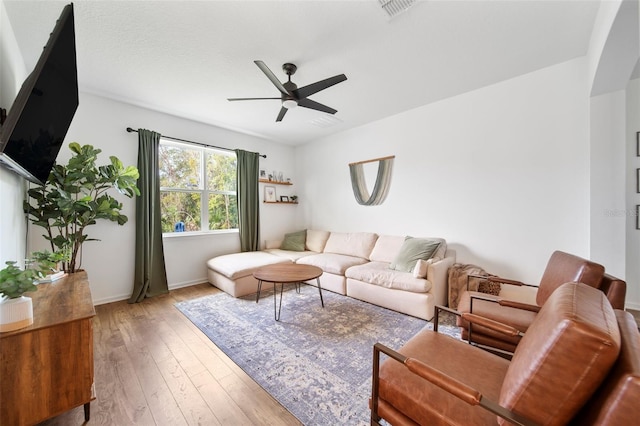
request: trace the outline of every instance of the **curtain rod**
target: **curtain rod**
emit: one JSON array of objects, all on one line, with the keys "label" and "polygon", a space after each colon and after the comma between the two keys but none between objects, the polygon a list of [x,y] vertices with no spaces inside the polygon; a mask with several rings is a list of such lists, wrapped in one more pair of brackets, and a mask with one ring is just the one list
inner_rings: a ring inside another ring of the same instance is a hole
[{"label": "curtain rod", "polygon": [[[184,142],[201,146],[211,148],[222,149],[220,150],[230,151],[234,152],[234,150],[232,149],[221,147],[206,144],[187,140],[168,136],[162,135],[160,136],[163,138],[168,139],[176,141]],[[135,132],[137,133],[138,131],[130,127],[127,127],[126,130],[128,132]],[[264,154],[257,153],[260,157],[265,158],[267,158],[267,155],[262,155]]]},{"label": "curtain rod", "polygon": [[395,157],[395,155],[391,155],[393,156],[389,156],[383,157],[367,160],[350,163],[349,162],[349,166],[353,166],[355,165],[368,163],[390,159],[394,159]]}]

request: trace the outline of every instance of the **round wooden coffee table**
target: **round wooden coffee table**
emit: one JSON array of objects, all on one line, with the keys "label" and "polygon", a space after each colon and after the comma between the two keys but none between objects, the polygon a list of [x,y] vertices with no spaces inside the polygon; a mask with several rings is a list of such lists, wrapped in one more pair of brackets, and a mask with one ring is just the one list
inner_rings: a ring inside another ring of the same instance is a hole
[{"label": "round wooden coffee table", "polygon": [[[274,295],[274,319],[279,322],[282,300],[283,287],[285,283],[295,283],[297,292],[299,292],[298,284],[303,283],[306,281],[316,279],[322,306],[324,308],[323,296],[319,278],[323,272],[321,268],[312,265],[292,264],[275,264],[262,267],[253,272],[253,276],[258,280],[258,289],[256,299],[256,303],[258,303],[263,281],[273,283]],[[276,300],[276,287],[277,283],[281,284],[279,307]]]}]

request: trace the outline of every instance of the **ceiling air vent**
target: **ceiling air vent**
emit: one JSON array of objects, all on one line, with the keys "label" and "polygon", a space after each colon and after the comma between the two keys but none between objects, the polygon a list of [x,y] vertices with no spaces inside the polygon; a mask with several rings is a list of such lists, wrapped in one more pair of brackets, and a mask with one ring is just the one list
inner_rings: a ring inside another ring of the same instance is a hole
[{"label": "ceiling air vent", "polygon": [[388,14],[389,18],[392,18],[407,10],[409,8],[414,4],[416,0],[379,0],[380,3],[383,10]]},{"label": "ceiling air vent", "polygon": [[343,121],[336,117],[332,115],[323,115],[310,121],[310,123],[314,125],[319,127],[326,128],[331,127],[335,125],[343,122]]}]

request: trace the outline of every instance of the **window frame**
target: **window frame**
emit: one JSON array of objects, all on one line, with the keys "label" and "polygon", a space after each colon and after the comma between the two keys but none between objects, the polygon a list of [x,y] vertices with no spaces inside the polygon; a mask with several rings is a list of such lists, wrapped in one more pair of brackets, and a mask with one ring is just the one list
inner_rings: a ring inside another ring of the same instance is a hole
[{"label": "window frame", "polygon": [[237,191],[230,191],[212,190],[208,188],[207,181],[207,161],[209,155],[220,155],[237,158],[237,155],[233,152],[197,144],[192,144],[184,142],[179,142],[160,137],[160,146],[171,146],[200,152],[199,183],[197,189],[192,189],[177,187],[160,187],[160,193],[165,192],[174,192],[191,194],[195,193],[200,194],[200,230],[179,232],[172,231],[162,233],[163,237],[176,237],[209,234],[238,233],[240,229],[236,228],[209,230],[209,216],[208,201],[211,194],[216,194],[231,195],[237,197]]}]

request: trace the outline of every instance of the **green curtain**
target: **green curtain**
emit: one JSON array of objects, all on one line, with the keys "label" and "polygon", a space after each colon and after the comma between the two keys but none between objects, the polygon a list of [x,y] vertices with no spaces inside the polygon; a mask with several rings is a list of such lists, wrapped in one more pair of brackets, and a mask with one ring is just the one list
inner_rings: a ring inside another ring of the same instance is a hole
[{"label": "green curtain", "polygon": [[128,303],[140,302],[147,297],[151,297],[168,292],[168,286],[164,258],[161,223],[159,170],[158,169],[158,151],[161,134],[144,129],[138,129],[138,162],[137,166],[140,174],[138,185],[141,195],[136,198],[136,238],[134,288]]},{"label": "green curtain", "polygon": [[259,250],[259,191],[258,187],[259,173],[259,154],[257,153],[236,149],[237,161],[237,196],[239,223],[239,232],[242,252]]}]

